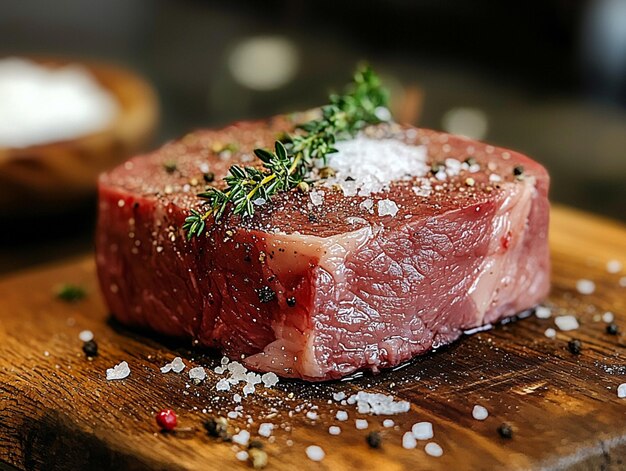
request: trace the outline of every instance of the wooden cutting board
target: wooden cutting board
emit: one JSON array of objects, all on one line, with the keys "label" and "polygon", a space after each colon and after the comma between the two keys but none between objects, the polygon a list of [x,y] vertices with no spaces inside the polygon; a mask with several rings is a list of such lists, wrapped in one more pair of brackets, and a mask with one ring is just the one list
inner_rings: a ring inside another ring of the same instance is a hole
[{"label": "wooden cutting board", "polygon": [[[626,332],[626,288],[618,283],[626,273],[609,274],[604,266],[611,258],[626,262],[626,228],[616,223],[565,208],[555,208],[552,215],[553,291],[549,301],[558,312],[574,314],[580,320],[581,329],[548,339],[543,332],[555,322],[531,317],[464,338],[452,346],[420,358],[400,370],[343,382],[314,385],[284,380],[272,389],[263,389],[243,400],[244,417],[229,421],[233,427],[248,427],[254,438],[260,422],[276,423],[273,442],[263,439],[269,458],[267,469],[350,470],[354,469],[417,470],[626,469],[626,399],[617,398],[616,387],[626,381],[625,336],[605,334],[605,325],[596,315],[612,310],[619,326]],[[215,353],[176,348],[176,342],[128,331],[111,321],[99,295],[91,256],[48,268],[28,272],[0,281],[0,459],[22,469],[167,469],[247,469],[250,465],[235,458],[236,447],[208,437],[201,426],[206,417],[234,410],[233,393],[217,393],[214,386],[220,376],[210,371],[208,379],[201,385],[190,384],[187,373],[190,366],[217,367],[220,357]],[[327,403],[334,392],[387,392],[412,403],[410,412],[392,417],[396,427],[382,428],[383,417],[357,415],[355,407]],[[414,451],[401,448],[401,435],[419,420],[434,423],[435,440],[445,451],[440,459],[426,455],[422,441]],[[154,419],[155,411],[168,406],[178,411],[180,426],[196,430],[172,435],[158,433]],[[72,305],[55,299],[51,291],[61,281],[83,284],[88,290],[87,298]],[[77,334],[85,328],[94,331],[101,353],[93,362],[85,360]],[[105,370],[125,359],[133,372],[126,380],[106,382]],[[182,374],[161,374],[157,369],[179,354],[189,366]],[[574,286],[581,277],[595,281],[597,290],[591,295],[579,295]],[[309,460],[304,452],[308,445],[320,445],[327,455],[320,464]],[[384,437],[381,449],[369,449],[364,437],[374,429]],[[489,416],[485,421],[473,420],[471,410],[476,403],[488,408]],[[567,351],[567,341],[574,337],[582,341],[583,351],[578,357]],[[503,421],[513,426],[513,439],[500,438],[496,430]],[[351,419],[341,423],[333,418],[337,409],[347,410]],[[356,430],[354,419],[367,418],[369,430]],[[338,437],[328,434],[328,425],[339,425],[343,431]],[[314,404],[319,420],[312,421],[304,415]],[[249,414],[255,423],[245,423]]]}]

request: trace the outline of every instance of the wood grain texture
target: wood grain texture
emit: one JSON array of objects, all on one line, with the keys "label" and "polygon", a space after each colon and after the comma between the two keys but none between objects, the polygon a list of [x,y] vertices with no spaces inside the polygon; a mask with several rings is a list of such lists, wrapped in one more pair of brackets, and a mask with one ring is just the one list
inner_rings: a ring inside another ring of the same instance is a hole
[{"label": "wood grain texture", "polygon": [[[615,388],[626,379],[625,337],[605,334],[605,323],[592,320],[596,314],[611,310],[622,330],[626,330],[626,289],[618,284],[622,274],[609,274],[604,267],[608,259],[626,260],[626,228],[616,223],[565,208],[555,208],[552,215],[553,290],[549,301],[556,311],[576,314],[582,328],[549,340],[543,333],[554,321],[531,317],[464,338],[447,349],[419,358],[400,370],[350,381],[313,385],[287,380],[243,400],[245,417],[231,421],[232,426],[245,427],[248,413],[255,421],[249,428],[254,437],[261,421],[279,424],[273,444],[265,441],[270,460],[267,469],[346,470],[350,469],[419,470],[626,469],[626,399],[618,399]],[[217,366],[220,356],[211,352],[176,348],[176,342],[125,330],[110,320],[99,295],[91,256],[61,265],[22,274],[0,281],[0,459],[22,469],[164,469],[246,469],[250,465],[236,461],[232,445],[215,441],[204,433],[201,422],[208,416],[233,410],[232,393],[215,393],[218,375],[212,372],[202,385],[189,384],[187,373],[162,375],[158,368],[180,354],[190,366]],[[353,406],[342,407],[327,403],[334,391],[363,391],[391,393],[412,403],[410,412],[393,417],[397,427],[383,430],[381,417],[368,416],[369,430],[355,430],[354,419],[359,417]],[[426,420],[434,423],[436,441],[445,449],[442,458],[426,456],[421,442],[416,450],[401,449],[401,436],[416,422]],[[167,436],[157,432],[153,414],[165,406],[177,410],[181,427],[193,427],[197,431]],[[50,292],[58,282],[82,283],[90,293],[81,303],[69,304],[55,300]],[[85,328],[95,332],[101,354],[92,361],[85,360],[77,334]],[[106,382],[105,369],[126,359],[133,373],[123,381]],[[576,293],[575,282],[582,277],[596,281],[596,293],[585,296]],[[321,464],[306,459],[305,447],[317,443],[327,452]],[[383,441],[382,449],[370,450],[364,440],[370,430],[381,430]],[[300,404],[318,405],[319,420],[313,422],[305,417],[306,409],[288,416]],[[484,405],[491,414],[484,422],[474,420],[470,413],[475,404]],[[500,438],[495,430],[504,421],[512,425],[515,433],[511,441]],[[574,336],[583,342],[583,353],[576,357],[567,350],[567,341]],[[338,407],[349,412],[350,421],[339,423],[333,418]],[[344,432],[338,437],[327,434],[328,425],[340,425]]]}]

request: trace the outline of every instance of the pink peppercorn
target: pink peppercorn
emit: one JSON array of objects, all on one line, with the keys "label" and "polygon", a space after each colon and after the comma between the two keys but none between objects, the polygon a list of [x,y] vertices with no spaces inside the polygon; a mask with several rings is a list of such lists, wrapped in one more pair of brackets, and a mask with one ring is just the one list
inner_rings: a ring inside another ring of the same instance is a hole
[{"label": "pink peppercorn", "polygon": [[158,426],[164,431],[171,431],[175,429],[177,425],[177,417],[174,411],[170,409],[162,409],[156,416],[156,421]]}]

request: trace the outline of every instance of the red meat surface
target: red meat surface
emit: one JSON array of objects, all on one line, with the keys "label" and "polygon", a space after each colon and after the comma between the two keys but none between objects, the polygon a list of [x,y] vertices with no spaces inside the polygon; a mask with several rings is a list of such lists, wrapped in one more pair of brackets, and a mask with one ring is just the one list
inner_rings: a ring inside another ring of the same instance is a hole
[{"label": "red meat surface", "polygon": [[[310,195],[296,191],[278,195],[249,219],[226,214],[217,224],[209,219],[206,233],[189,241],[181,228],[191,208],[201,210],[203,201],[194,195],[205,189],[213,173],[217,187],[232,163],[252,164],[254,147],[271,147],[278,136],[294,127],[288,118],[280,117],[262,122],[241,122],[217,131],[197,131],[150,154],[135,157],[99,178],[99,214],[96,240],[98,273],[104,298],[113,315],[123,323],[194,340],[196,344],[217,348],[232,358],[241,359],[249,368],[313,381],[335,379],[359,370],[380,371],[457,339],[463,331],[494,322],[537,305],[549,291],[548,198],[549,178],[544,168],[524,155],[448,134],[398,125],[379,125],[375,134],[426,147],[429,163],[473,157],[481,169],[471,175],[465,170],[442,183],[430,174],[433,190],[427,197],[416,193],[409,178],[392,184],[389,190],[366,197],[344,195],[340,190],[326,189],[323,205],[312,205]],[[367,197],[375,202],[386,198],[399,206],[397,215],[380,216],[360,205]],[[514,167],[523,167],[523,176],[514,175]]]}]

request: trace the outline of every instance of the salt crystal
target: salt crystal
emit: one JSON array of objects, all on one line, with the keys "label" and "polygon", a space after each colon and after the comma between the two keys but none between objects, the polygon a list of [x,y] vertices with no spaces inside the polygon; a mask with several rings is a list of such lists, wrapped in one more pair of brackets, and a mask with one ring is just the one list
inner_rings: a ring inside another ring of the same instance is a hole
[{"label": "salt crystal", "polygon": [[374,114],[379,121],[384,121],[382,122],[390,121],[392,117],[390,110],[386,107],[382,106],[380,106],[376,108],[375,107]]},{"label": "salt crystal", "polygon": [[344,392],[342,391],[341,391],[333,394],[333,400],[337,401],[338,402],[343,400],[346,396]]},{"label": "salt crystal", "polygon": [[312,411],[308,411],[306,414],[306,417],[311,420],[316,420],[318,419],[318,415],[317,413]]},{"label": "salt crystal", "polygon": [[355,421],[355,425],[356,429],[361,430],[367,429],[369,425],[367,420],[363,419],[358,419],[356,420]]},{"label": "salt crystal", "polygon": [[241,403],[242,399],[242,397],[241,395],[236,393],[236,394],[233,395],[233,401],[237,403]]},{"label": "salt crystal", "polygon": [[618,260],[609,260],[606,265],[606,269],[608,273],[614,274],[619,273],[622,269],[623,268],[622,263]]},{"label": "salt crystal", "polygon": [[251,384],[247,383],[243,388],[243,392],[246,396],[254,393],[255,391],[255,386]]},{"label": "salt crystal", "polygon": [[413,425],[411,430],[414,436],[418,440],[426,440],[431,439],[434,435],[432,423],[428,422],[420,422]]},{"label": "salt crystal", "polygon": [[260,375],[254,372],[248,372],[246,375],[246,380],[248,384],[255,385],[261,383],[262,380]]},{"label": "salt crystal", "polygon": [[255,206],[261,206],[265,204],[266,202],[267,201],[263,198],[261,198],[259,197],[252,201]]},{"label": "salt crystal", "polygon": [[389,428],[394,426],[395,424],[393,420],[389,419],[385,419],[383,422],[383,426],[386,428]]},{"label": "salt crystal", "polygon": [[619,385],[617,389],[617,394],[618,398],[626,398],[626,383],[623,383]]},{"label": "salt crystal", "polygon": [[566,315],[562,316],[557,316],[554,321],[557,327],[562,331],[568,331],[575,330],[579,328],[579,324],[577,320],[574,316],[570,315]]},{"label": "salt crystal", "polygon": [[270,373],[266,373],[261,376],[261,379],[265,387],[269,388],[273,386],[279,382],[279,378],[278,377],[275,373],[271,372]]},{"label": "salt crystal", "polygon": [[227,365],[228,365],[229,361],[230,362],[229,358],[224,356],[225,357],[222,357],[220,362],[222,366]]},{"label": "salt crystal", "polygon": [[329,434],[334,435],[339,435],[341,432],[341,428],[337,426],[330,426],[328,430]]},{"label": "salt crystal", "polygon": [[487,409],[484,407],[479,405],[475,405],[472,411],[472,415],[474,419],[479,420],[481,421],[486,419],[489,415]]},{"label": "salt crystal", "polygon": [[499,182],[501,181],[501,177],[497,174],[493,173],[489,175],[489,181],[492,182]]},{"label": "salt crystal", "polygon": [[612,323],[614,320],[614,315],[612,312],[606,311],[602,316],[602,321],[606,323]]},{"label": "salt crystal", "polygon": [[268,437],[271,435],[274,428],[274,424],[270,423],[261,423],[259,427],[258,432],[259,435],[264,437]]},{"label": "salt crystal", "polygon": [[221,366],[217,366],[219,367],[215,367],[214,371],[216,374],[220,374],[220,375],[224,373],[224,368]]},{"label": "salt crystal", "polygon": [[337,411],[336,415],[336,419],[340,421],[344,421],[348,420],[348,413],[344,411]]},{"label": "salt crystal", "polygon": [[552,339],[556,337],[556,333],[555,329],[551,328],[549,328],[545,330],[544,335],[547,337]]},{"label": "salt crystal", "polygon": [[381,217],[386,216],[390,216],[395,217],[399,209],[397,205],[394,201],[388,199],[384,199],[379,201],[377,207],[378,211],[378,215]]},{"label": "salt crystal", "polygon": [[325,193],[323,191],[311,190],[309,194],[311,201],[314,206],[319,206],[323,204],[324,202],[324,197]]},{"label": "salt crystal", "polygon": [[437,444],[437,443],[431,442],[425,446],[424,451],[430,456],[437,457],[441,457],[443,454],[443,450],[440,445]]},{"label": "salt crystal", "polygon": [[237,434],[232,436],[232,441],[237,444],[244,446],[248,444],[250,438],[250,434],[251,433],[246,430],[242,430]]},{"label": "salt crystal", "polygon": [[84,330],[79,333],[79,339],[84,342],[88,342],[92,340],[93,340],[94,336],[93,332],[89,330]]},{"label": "salt crystal", "polygon": [[195,367],[189,370],[189,378],[196,381],[200,382],[205,380],[207,376],[206,373],[205,369],[202,367]]},{"label": "salt crystal", "polygon": [[325,456],[325,453],[321,447],[314,445],[306,447],[306,454],[307,456],[310,460],[318,462],[323,460]]},{"label": "salt crystal", "polygon": [[586,279],[581,279],[576,282],[576,287],[577,291],[581,294],[587,295],[592,294],[595,290],[595,284],[593,281]]},{"label": "salt crystal", "polygon": [[549,307],[543,306],[538,306],[535,310],[535,314],[537,318],[542,319],[547,319],[551,317],[551,310]]},{"label": "salt crystal", "polygon": [[106,380],[120,380],[125,378],[130,375],[130,369],[128,364],[125,360],[113,367],[106,370]]},{"label": "salt crystal", "polygon": [[230,411],[227,413],[227,417],[231,419],[236,419],[239,415],[239,413],[235,411]]},{"label": "salt crystal", "polygon": [[402,438],[402,447],[406,449],[412,449],[416,448],[417,444],[417,441],[414,436],[411,432],[405,432]]},{"label": "salt crystal", "polygon": [[373,200],[368,198],[361,202],[359,206],[360,208],[365,210],[371,213],[373,213],[372,209],[374,204],[374,202]]},{"label": "salt crystal", "polygon": [[216,386],[216,390],[219,391],[226,391],[230,390],[230,383],[225,379],[221,379],[217,382]]},{"label": "salt crystal", "polygon": [[237,460],[242,461],[246,461],[248,458],[248,452],[244,450],[242,450],[238,452],[235,454]]},{"label": "salt crystal", "polygon": [[175,357],[172,362],[169,363],[160,368],[160,371],[165,374],[171,371],[178,373],[182,372],[185,367],[185,365],[183,362],[181,357]]}]

